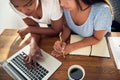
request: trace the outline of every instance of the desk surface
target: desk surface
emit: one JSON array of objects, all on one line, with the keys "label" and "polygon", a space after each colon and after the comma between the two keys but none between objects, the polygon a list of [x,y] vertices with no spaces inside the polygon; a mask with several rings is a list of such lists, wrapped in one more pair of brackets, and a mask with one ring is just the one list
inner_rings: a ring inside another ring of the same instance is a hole
[{"label": "desk surface", "polygon": [[[120,70],[117,70],[116,65],[115,67],[115,63],[113,59],[113,56],[112,56],[110,48],[109,47],[110,52],[110,56],[112,57],[108,58],[93,57],[83,56],[66,56],[65,60],[63,57],[56,58],[58,59],[62,62],[62,66],[48,79],[51,80],[67,80],[67,71],[70,66],[74,64],[76,64],[80,65],[84,67],[86,73],[85,76],[84,80],[120,80]],[[23,47],[20,47],[18,46],[21,41],[21,39],[19,38],[16,30],[12,30],[6,29],[0,36],[0,58],[4,60],[11,56],[14,53],[18,51],[18,50]],[[51,38],[45,38],[41,41],[40,45],[45,51],[49,53],[51,52],[53,48],[52,47],[54,43],[55,40],[57,40],[57,37],[53,37]],[[0,80],[13,80],[3,69],[0,65]],[[120,33],[117,33],[115,32],[110,35],[114,36],[120,36]]]}]

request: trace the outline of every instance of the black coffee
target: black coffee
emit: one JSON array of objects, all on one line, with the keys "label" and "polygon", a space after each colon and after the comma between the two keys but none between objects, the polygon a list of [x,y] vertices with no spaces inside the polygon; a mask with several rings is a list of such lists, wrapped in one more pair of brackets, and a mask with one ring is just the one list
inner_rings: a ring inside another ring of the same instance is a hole
[{"label": "black coffee", "polygon": [[75,68],[71,70],[70,73],[71,78],[72,78],[76,80],[78,80],[82,78],[83,74],[82,70],[78,69],[79,68]]}]

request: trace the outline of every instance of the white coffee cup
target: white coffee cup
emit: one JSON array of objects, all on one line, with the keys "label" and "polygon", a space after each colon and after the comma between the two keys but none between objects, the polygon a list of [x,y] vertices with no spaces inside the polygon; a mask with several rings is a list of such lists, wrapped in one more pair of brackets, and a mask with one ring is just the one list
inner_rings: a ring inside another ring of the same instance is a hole
[{"label": "white coffee cup", "polygon": [[85,75],[85,71],[83,67],[79,65],[73,65],[69,67],[68,72],[68,79],[71,80],[83,80],[83,79]]}]

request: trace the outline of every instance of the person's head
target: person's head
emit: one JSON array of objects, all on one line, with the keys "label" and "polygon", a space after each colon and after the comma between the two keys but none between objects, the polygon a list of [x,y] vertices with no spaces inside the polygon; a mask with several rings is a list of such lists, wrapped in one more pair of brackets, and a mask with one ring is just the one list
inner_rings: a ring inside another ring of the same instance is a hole
[{"label": "person's head", "polygon": [[109,5],[108,0],[58,0],[60,1],[60,5],[66,9],[69,10],[73,9],[76,5],[77,6],[82,10],[81,2],[82,2],[87,5],[89,6],[90,5],[94,5],[92,4],[103,2]]},{"label": "person's head", "polygon": [[38,1],[37,3],[38,0],[10,0],[10,1],[17,10],[28,16],[31,16],[36,10],[38,5]]}]

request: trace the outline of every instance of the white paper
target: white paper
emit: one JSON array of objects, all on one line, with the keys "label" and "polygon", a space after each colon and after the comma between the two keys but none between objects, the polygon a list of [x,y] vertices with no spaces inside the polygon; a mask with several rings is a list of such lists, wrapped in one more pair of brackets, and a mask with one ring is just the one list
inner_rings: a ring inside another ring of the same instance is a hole
[{"label": "white paper", "polygon": [[112,52],[116,65],[117,69],[120,69],[120,37],[108,37],[108,41],[109,41]]},{"label": "white paper", "polygon": [[[91,46],[86,46],[88,47],[85,47],[75,50],[70,53],[70,55],[88,55],[89,56],[91,48],[89,47]],[[78,35],[71,35],[70,43],[72,43],[82,40],[83,38]]]},{"label": "white paper", "polygon": [[92,53],[91,55],[95,56],[106,57],[110,57],[110,56],[107,43],[105,36],[101,41],[94,45],[93,44]]}]

